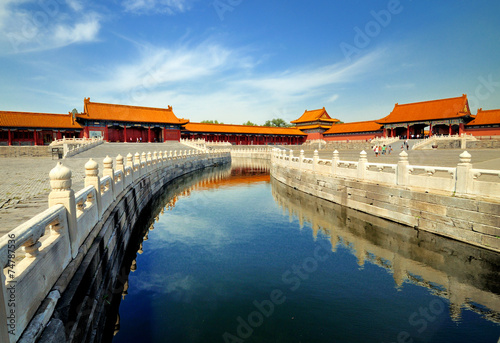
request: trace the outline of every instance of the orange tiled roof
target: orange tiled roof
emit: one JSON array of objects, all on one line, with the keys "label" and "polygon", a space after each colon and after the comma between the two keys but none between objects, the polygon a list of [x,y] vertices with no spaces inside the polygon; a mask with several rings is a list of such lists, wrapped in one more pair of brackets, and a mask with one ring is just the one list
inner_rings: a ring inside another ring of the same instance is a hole
[{"label": "orange tiled roof", "polygon": [[296,128],[300,130],[316,129],[319,128],[325,129],[329,129],[331,126],[316,124],[312,124],[314,125],[309,125],[297,126]]},{"label": "orange tiled roof", "polygon": [[488,110],[482,110],[482,108],[479,108],[477,114],[473,120],[467,124],[467,126],[482,125],[487,125],[500,124],[500,109]]},{"label": "orange tiled roof", "polygon": [[334,123],[339,121],[338,119],[334,119],[330,117],[324,107],[321,109],[308,111],[306,110],[303,115],[299,118],[290,122],[295,124],[300,123],[316,121],[321,121],[330,122]]},{"label": "orange tiled roof", "polygon": [[383,126],[375,121],[359,121],[361,122],[356,122],[337,124],[333,125],[329,130],[323,133],[325,135],[332,134],[349,133],[364,132],[368,132],[381,131]]},{"label": "orange tiled roof", "polygon": [[214,133],[243,134],[252,134],[275,135],[306,135],[296,128],[279,128],[275,127],[253,126],[242,125],[224,124],[216,124],[194,123],[189,123],[185,125],[185,131],[196,132]]},{"label": "orange tiled roof", "polygon": [[470,111],[468,103],[467,97],[464,93],[461,97],[443,99],[421,102],[405,104],[396,104],[392,112],[388,116],[376,121],[382,124],[434,120],[458,118],[470,115]]},{"label": "orange tiled roof", "polygon": [[35,113],[24,112],[0,111],[0,127],[34,128],[72,129],[82,129],[81,125],[74,121],[71,114],[57,114]]},{"label": "orange tiled roof", "polygon": [[186,124],[190,120],[177,118],[169,105],[167,109],[122,105],[99,103],[90,102],[90,98],[85,98],[84,103],[84,113],[77,116],[80,118],[92,120],[106,120],[113,121],[138,122],[172,124]]}]

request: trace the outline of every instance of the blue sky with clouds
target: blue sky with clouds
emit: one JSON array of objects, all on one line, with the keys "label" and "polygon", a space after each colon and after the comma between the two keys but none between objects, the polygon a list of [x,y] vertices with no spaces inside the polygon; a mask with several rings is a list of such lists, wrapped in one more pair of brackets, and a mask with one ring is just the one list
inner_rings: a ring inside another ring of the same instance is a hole
[{"label": "blue sky with clouds", "polygon": [[235,0],[0,0],[0,110],[66,113],[75,107],[82,112],[84,96],[94,101],[157,107],[172,105],[177,116],[196,121],[211,119],[238,124],[250,120],[260,124],[269,119],[280,117],[288,121],[298,118],[304,110],[326,107],[330,115],[346,122],[381,118],[389,113],[395,104],[467,95],[474,113],[479,106],[485,109],[500,108],[500,2],[495,0],[481,1],[458,0],[430,1],[404,0],[364,1]]}]

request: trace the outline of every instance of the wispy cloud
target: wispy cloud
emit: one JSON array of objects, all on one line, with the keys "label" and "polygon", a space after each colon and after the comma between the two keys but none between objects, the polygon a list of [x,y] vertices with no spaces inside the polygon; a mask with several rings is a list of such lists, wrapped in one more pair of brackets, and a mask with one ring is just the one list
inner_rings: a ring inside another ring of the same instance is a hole
[{"label": "wispy cloud", "polygon": [[66,0],[66,2],[70,8],[74,11],[78,12],[82,10],[83,9],[83,5],[81,2],[81,0]]},{"label": "wispy cloud", "polygon": [[[194,121],[206,119],[216,119],[228,123],[239,123],[241,117],[260,123],[278,114],[286,120],[292,120],[302,113],[305,108],[321,107],[336,100],[345,84],[359,82],[386,61],[383,51],[374,51],[353,63],[344,62],[314,67],[301,67],[272,74],[259,72],[258,57],[249,55],[244,49],[233,49],[223,45],[211,42],[205,42],[195,46],[182,46],[172,49],[157,47],[140,47],[140,58],[133,58],[138,61],[104,70],[92,78],[102,80],[94,82],[86,80],[80,87],[85,90],[92,89],[94,94],[101,97],[95,101],[115,102],[136,105],[165,107],[170,104],[174,106],[176,114]],[[288,109],[283,113],[282,108]]]},{"label": "wispy cloud", "polygon": [[[0,50],[5,54],[32,52],[54,49],[77,43],[90,42],[97,40],[101,25],[101,18],[97,13],[90,11],[83,17],[77,11],[84,9],[78,0],[67,0],[66,5],[55,1],[48,4],[44,2],[36,2],[32,0],[22,0],[18,1],[6,0],[0,4]],[[70,7],[74,11],[71,13],[67,12]]]},{"label": "wispy cloud", "polygon": [[192,5],[192,0],[127,0],[122,3],[125,11],[137,14],[155,14],[159,13],[172,15],[176,13],[182,13],[187,11],[191,9]]}]

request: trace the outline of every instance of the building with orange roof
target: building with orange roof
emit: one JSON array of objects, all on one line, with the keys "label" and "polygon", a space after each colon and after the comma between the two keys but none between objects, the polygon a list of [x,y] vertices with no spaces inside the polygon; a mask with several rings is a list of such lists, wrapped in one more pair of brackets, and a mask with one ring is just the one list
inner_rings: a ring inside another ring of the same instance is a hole
[{"label": "building with orange roof", "polygon": [[331,118],[324,106],[322,109],[312,110],[310,111],[306,110],[301,117],[290,122],[295,125],[295,127],[299,129],[303,132],[307,134],[307,139],[321,139],[323,133],[329,129],[332,125],[339,122],[339,119]]},{"label": "building with orange roof", "polygon": [[323,139],[327,141],[362,140],[370,140],[376,137],[380,137],[384,135],[383,126],[375,121],[359,121],[361,122],[356,122],[337,124],[334,125],[328,130],[323,133]]},{"label": "building with orange roof", "polygon": [[55,139],[79,137],[84,128],[78,123],[77,123],[73,114],[59,114],[37,113],[26,112],[0,111],[0,145],[40,145],[49,144]]},{"label": "building with orange roof", "polygon": [[500,109],[486,110],[480,108],[472,121],[465,125],[465,129],[467,134],[471,134],[474,136],[500,136]]},{"label": "building with orange roof", "polygon": [[223,124],[188,123],[183,126],[182,133],[182,138],[191,139],[204,139],[208,142],[228,142],[237,145],[252,145],[275,144],[301,144],[306,140],[307,134],[296,128],[287,128],[241,125]]},{"label": "building with orange roof", "polygon": [[464,93],[461,97],[443,99],[413,103],[403,104],[395,104],[393,111],[387,116],[375,122],[383,124],[385,135],[393,137],[414,138],[423,136],[425,127],[429,127],[429,135],[436,134],[460,134],[464,133],[464,126],[472,119],[467,97]]},{"label": "building with orange roof", "polygon": [[189,120],[177,118],[173,112],[172,107],[165,108],[157,108],[134,106],[100,103],[90,102],[90,98],[84,98],[84,113],[77,115],[77,121],[84,127],[83,136],[87,138],[98,137],[103,137],[105,141],[112,142],[161,142],[171,140],[179,140],[181,135],[180,131],[183,125],[187,124]]}]

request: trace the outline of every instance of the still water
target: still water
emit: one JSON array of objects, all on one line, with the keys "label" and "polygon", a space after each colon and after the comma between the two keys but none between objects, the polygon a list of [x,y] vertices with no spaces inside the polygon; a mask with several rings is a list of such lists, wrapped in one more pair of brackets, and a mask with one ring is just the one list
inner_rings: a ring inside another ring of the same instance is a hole
[{"label": "still water", "polygon": [[139,342],[488,342],[496,343],[500,335],[500,295],[499,274],[500,258],[497,254],[408,228],[303,194],[270,179],[267,167],[253,164],[240,165],[232,170],[225,168],[208,171],[204,176],[188,180],[168,198],[142,244],[132,268],[120,307],[114,343]]}]

